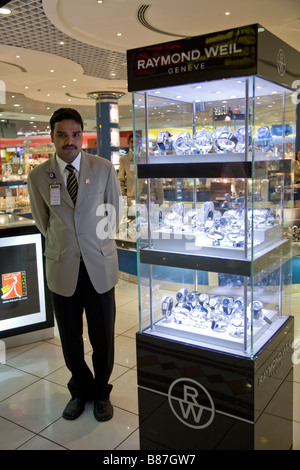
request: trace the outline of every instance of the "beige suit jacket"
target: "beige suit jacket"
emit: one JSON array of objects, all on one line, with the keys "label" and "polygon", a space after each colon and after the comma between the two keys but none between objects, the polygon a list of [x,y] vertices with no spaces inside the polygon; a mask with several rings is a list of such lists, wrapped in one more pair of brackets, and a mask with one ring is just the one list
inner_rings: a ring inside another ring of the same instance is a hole
[{"label": "beige suit jacket", "polygon": [[[46,275],[48,286],[51,291],[64,296],[71,296],[75,290],[79,272],[80,256],[82,256],[92,283],[98,293],[104,293],[111,289],[118,281],[118,262],[116,245],[113,234],[107,231],[115,219],[117,225],[119,219],[120,189],[115,171],[111,162],[103,158],[82,152],[80,168],[78,194],[75,208],[66,188],[55,157],[39,165],[28,174],[28,187],[33,217],[37,227],[45,238]],[[60,184],[60,205],[50,205],[50,184]],[[115,208],[115,218],[111,208]]]},{"label": "beige suit jacket", "polygon": [[130,149],[128,153],[120,157],[119,164],[119,170],[118,177],[121,189],[122,194],[123,196],[127,195],[128,197],[135,198],[135,189],[134,170],[132,169],[134,164],[134,158],[133,153]]}]

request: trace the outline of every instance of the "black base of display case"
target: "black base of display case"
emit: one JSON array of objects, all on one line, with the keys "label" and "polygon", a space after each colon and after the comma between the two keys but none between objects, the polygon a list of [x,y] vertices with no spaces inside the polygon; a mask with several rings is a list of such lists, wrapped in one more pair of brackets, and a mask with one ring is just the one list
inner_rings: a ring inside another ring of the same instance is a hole
[{"label": "black base of display case", "polygon": [[140,441],[140,450],[288,450],[292,448],[293,417],[293,377],[292,346],[294,338],[294,323],[292,317],[288,317],[286,322],[265,345],[254,358],[246,357],[219,352],[159,337],[151,334],[137,333],[137,353]]}]

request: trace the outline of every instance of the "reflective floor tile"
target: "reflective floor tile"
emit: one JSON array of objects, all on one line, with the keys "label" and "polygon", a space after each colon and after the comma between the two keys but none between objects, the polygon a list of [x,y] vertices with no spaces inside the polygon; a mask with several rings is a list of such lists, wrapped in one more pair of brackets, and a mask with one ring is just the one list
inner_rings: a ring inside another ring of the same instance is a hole
[{"label": "reflective floor tile", "polygon": [[47,451],[54,450],[68,450],[63,447],[58,445],[59,444],[54,443],[49,440],[37,435],[18,448],[18,450],[49,450]]},{"label": "reflective floor tile", "polygon": [[41,435],[58,444],[72,450],[110,450],[114,449],[118,446],[130,435],[138,428],[138,417],[135,415],[124,410],[114,407],[114,417],[109,421],[100,423],[96,421],[93,415],[93,404],[91,403],[86,405],[85,411],[79,418],[74,421],[68,421],[61,418],[42,432]]},{"label": "reflective floor tile", "polygon": [[13,423],[5,419],[0,417],[0,433],[1,437],[0,442],[0,450],[14,450],[34,436],[34,434],[28,430]]},{"label": "reflective floor tile", "polygon": [[139,432],[138,430],[134,432],[118,446],[116,450],[140,450],[139,437]]},{"label": "reflective floor tile", "polygon": [[4,364],[0,365],[0,401],[5,399],[22,389],[35,382],[39,380],[39,378]]},{"label": "reflective floor tile", "polygon": [[130,301],[121,305],[117,307],[117,309],[119,312],[126,313],[133,316],[138,320],[138,311],[139,313],[138,304],[138,300],[136,299],[130,299]]},{"label": "reflective floor tile", "polygon": [[130,370],[118,378],[113,382],[112,398],[112,402],[117,406],[128,411],[138,414],[138,407],[137,384],[137,372],[134,370]]},{"label": "reflective floor tile", "polygon": [[128,314],[117,311],[116,320],[115,330],[116,334],[122,334],[134,327],[138,330],[138,319],[133,315]]},{"label": "reflective floor tile", "polygon": [[133,338],[125,337],[120,335],[116,337],[115,342],[115,363],[131,368],[136,365],[136,356],[135,341]]},{"label": "reflective floor tile", "polygon": [[48,343],[44,342],[38,346],[8,360],[7,364],[11,366],[32,374],[42,377],[50,373],[64,365],[64,360],[61,347]]},{"label": "reflective floor tile", "polygon": [[39,432],[43,429],[51,424],[56,420],[61,417],[62,412],[70,398],[68,390],[61,386],[42,379],[37,382],[27,387],[4,401],[0,405],[0,416],[1,416],[33,432]]}]

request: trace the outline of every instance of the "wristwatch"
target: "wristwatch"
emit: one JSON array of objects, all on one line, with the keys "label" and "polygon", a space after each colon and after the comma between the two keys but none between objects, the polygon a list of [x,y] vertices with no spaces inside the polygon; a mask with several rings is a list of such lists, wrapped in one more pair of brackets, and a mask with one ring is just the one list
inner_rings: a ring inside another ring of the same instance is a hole
[{"label": "wristwatch", "polygon": [[222,299],[222,304],[223,310],[226,315],[230,315],[231,314],[234,303],[234,299],[230,297],[229,297]]},{"label": "wristwatch", "polygon": [[261,317],[262,313],[263,303],[260,301],[254,301],[253,304],[253,313],[254,319],[259,319]]},{"label": "wristwatch", "polygon": [[187,288],[183,288],[181,289],[177,292],[176,297],[177,302],[183,302],[185,301],[188,294],[188,290]]},{"label": "wristwatch", "polygon": [[193,292],[187,294],[186,299],[187,303],[193,308],[195,308],[198,302],[199,294],[197,291],[193,291]]},{"label": "wristwatch", "polygon": [[200,305],[208,304],[209,302],[209,295],[205,293],[201,293],[199,297],[199,301]]},{"label": "wristwatch", "polygon": [[163,316],[168,319],[171,316],[173,308],[173,298],[169,296],[168,296],[163,299],[162,305],[161,307]]}]

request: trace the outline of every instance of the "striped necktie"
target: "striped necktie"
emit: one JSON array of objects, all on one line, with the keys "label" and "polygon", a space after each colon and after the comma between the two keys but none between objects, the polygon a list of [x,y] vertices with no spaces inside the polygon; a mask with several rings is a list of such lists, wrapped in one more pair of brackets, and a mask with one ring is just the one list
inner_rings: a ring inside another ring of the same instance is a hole
[{"label": "striped necktie", "polygon": [[72,165],[68,164],[65,167],[69,172],[67,179],[67,189],[72,200],[74,204],[75,205],[77,197],[78,188],[78,184],[77,179],[75,175],[74,170],[75,169]]}]

